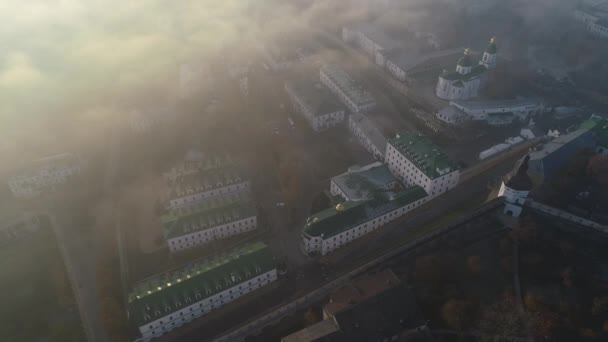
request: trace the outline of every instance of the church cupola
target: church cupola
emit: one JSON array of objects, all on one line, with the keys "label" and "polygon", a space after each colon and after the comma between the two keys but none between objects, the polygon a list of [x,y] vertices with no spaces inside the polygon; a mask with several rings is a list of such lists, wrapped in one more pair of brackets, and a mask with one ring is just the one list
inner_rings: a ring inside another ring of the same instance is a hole
[{"label": "church cupola", "polygon": [[462,56],[458,61],[456,71],[461,74],[464,75],[468,74],[471,70],[473,65],[470,54],[470,50],[468,48],[464,50],[463,58]]},{"label": "church cupola", "polygon": [[496,59],[497,55],[496,38],[492,37],[489,44],[486,48],[484,52],[483,56],[480,62],[479,63],[480,65],[484,65],[487,69],[492,69],[496,67]]}]

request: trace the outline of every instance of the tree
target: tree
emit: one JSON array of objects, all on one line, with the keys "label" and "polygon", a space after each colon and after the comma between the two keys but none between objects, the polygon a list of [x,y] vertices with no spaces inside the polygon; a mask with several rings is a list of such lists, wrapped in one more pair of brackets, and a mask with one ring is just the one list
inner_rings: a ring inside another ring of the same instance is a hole
[{"label": "tree", "polygon": [[451,299],[442,306],[441,312],[441,316],[445,323],[451,328],[457,330],[463,330],[467,328],[471,325],[472,321],[473,313],[473,306],[468,300]]},{"label": "tree", "polygon": [[424,282],[439,282],[442,278],[442,265],[440,257],[436,255],[427,255],[420,257],[416,258],[415,267],[415,276],[416,280]]}]

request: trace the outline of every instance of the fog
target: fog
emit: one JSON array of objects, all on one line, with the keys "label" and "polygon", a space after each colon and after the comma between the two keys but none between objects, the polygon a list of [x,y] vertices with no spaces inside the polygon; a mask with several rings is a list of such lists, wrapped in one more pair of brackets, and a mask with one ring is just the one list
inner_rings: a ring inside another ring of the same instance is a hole
[{"label": "fog", "polygon": [[[334,1],[330,0],[270,1],[232,0],[175,1],[157,0],[150,1],[86,0],[29,1],[5,0],[0,3],[3,19],[0,25],[0,39],[3,53],[0,57],[0,153],[5,166],[13,161],[63,151],[76,142],[66,139],[72,135],[92,139],[104,129],[109,120],[124,119],[125,103],[134,102],[143,95],[153,93],[172,97],[176,90],[179,65],[183,63],[202,63],[219,53],[230,54],[231,48],[252,46],[270,35],[288,32],[299,24],[314,27],[326,26],[336,30],[344,23],[372,18],[387,25],[414,24],[423,25],[431,16],[426,2],[414,0],[400,2],[367,0]],[[547,8],[570,7],[569,1],[509,1],[508,6],[531,27],[542,27],[542,22],[551,20],[546,14]],[[435,2],[437,9],[473,3],[464,1],[445,0]],[[447,27],[433,27],[439,30],[452,30],[447,21]],[[382,11],[390,2],[395,4],[389,11]],[[240,49],[240,58],[247,49]]]}]

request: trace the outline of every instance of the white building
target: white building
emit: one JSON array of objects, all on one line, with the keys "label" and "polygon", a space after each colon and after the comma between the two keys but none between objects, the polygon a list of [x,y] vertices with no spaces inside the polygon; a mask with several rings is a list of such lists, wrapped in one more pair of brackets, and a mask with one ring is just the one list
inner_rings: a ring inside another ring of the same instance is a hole
[{"label": "white building", "polygon": [[591,9],[588,10],[593,11],[594,14],[587,13],[587,10],[575,10],[573,14],[574,18],[580,22],[584,25],[586,30],[592,34],[599,37],[604,38],[608,38],[608,21],[605,14],[597,13]]},{"label": "white building", "polygon": [[362,167],[358,166],[350,167],[347,172],[331,178],[330,187],[330,191],[332,195],[341,197],[345,201],[355,201],[371,199],[379,193],[386,194],[394,191],[401,187],[399,180],[392,174],[386,165],[380,162],[376,162]]},{"label": "white building", "polygon": [[428,195],[420,186],[414,186],[397,193],[391,192],[385,199],[377,198],[371,200],[347,201],[336,206],[317,213],[308,218],[302,233],[301,250],[308,256],[325,255],[375,230],[400,217],[424,203],[428,200]]},{"label": "white building", "polygon": [[250,184],[249,180],[245,179],[241,168],[237,165],[228,157],[208,157],[201,160],[187,160],[172,169],[163,175],[166,183],[166,189],[163,199],[166,204],[167,209],[191,206],[215,197],[249,190]]},{"label": "white building", "polygon": [[173,209],[161,218],[163,235],[171,252],[179,252],[194,247],[206,244],[213,241],[252,231],[257,228],[257,220],[255,207],[245,196],[233,195],[227,195],[203,202],[197,205],[190,207]]},{"label": "white building", "polygon": [[446,70],[439,76],[436,88],[436,96],[445,100],[466,100],[477,97],[481,86],[483,76],[487,70],[495,69],[497,60],[497,51],[495,38],[492,38],[489,45],[485,50],[480,61],[476,66],[471,57],[469,49],[465,49],[463,57],[458,60],[456,71],[450,72]]},{"label": "white building", "polygon": [[149,278],[136,284],[128,296],[128,310],[129,318],[138,328],[143,340],[148,341],[153,338],[161,336],[197,318],[216,310],[233,301],[275,281],[277,277],[276,263],[268,247],[262,243],[256,243],[232,252],[222,257],[206,261],[190,263],[187,267]]},{"label": "white building", "polygon": [[78,157],[72,154],[65,153],[44,158],[33,162],[13,175],[9,177],[8,184],[10,191],[17,197],[28,198],[35,197],[44,192],[52,192],[60,185],[81,174],[82,164],[82,160]]},{"label": "white building", "polygon": [[344,70],[334,65],[326,65],[320,68],[320,81],[331,90],[350,111],[355,113],[368,111],[376,105],[375,101],[369,92],[363,88],[364,87],[350,77]]},{"label": "white building", "polygon": [[318,132],[326,130],[339,124],[344,121],[346,113],[344,106],[339,102],[327,88],[320,83],[306,80],[300,80],[296,81],[285,81],[285,89],[289,97],[296,112],[300,113],[309,124],[314,131]]},{"label": "white building", "polygon": [[437,112],[436,117],[440,120],[449,124],[458,125],[472,119],[467,114],[457,108],[453,106],[448,106],[443,108]]},{"label": "white building", "polygon": [[486,121],[491,124],[493,119],[498,116],[506,117],[510,124],[513,120],[526,121],[532,117],[543,113],[543,103],[539,99],[529,98],[522,99],[490,101],[463,101],[459,100],[451,101],[449,105],[458,109],[468,115],[470,120],[479,121]]},{"label": "white building", "polygon": [[386,149],[387,140],[377,127],[367,118],[365,114],[359,113],[351,113],[348,122],[350,133],[358,140],[360,144],[378,160],[384,160],[384,156]]},{"label": "white building", "polygon": [[504,213],[510,216],[519,217],[528,196],[533,187],[533,183],[527,173],[529,156],[525,156],[515,175],[511,177],[506,178],[501,184],[498,196],[500,197],[504,197],[505,204]]},{"label": "white building", "polygon": [[431,141],[426,137],[418,134],[410,133],[400,133],[395,138],[388,140],[385,161],[392,173],[406,185],[417,185],[423,188],[429,195],[432,198],[453,188],[458,184],[459,178],[459,171],[455,164]]},{"label": "white building", "polygon": [[353,44],[367,54],[372,61],[387,70],[392,76],[401,81],[406,81],[411,74],[419,73],[434,69],[439,65],[444,65],[446,58],[452,60],[455,54],[460,54],[463,49],[452,49],[439,51],[440,45],[436,36],[429,32],[411,32],[405,28],[396,31],[394,27],[387,31],[377,25],[368,23],[359,23],[359,24],[342,28],[342,37],[344,41]]},{"label": "white building", "polygon": [[138,109],[132,109],[129,113],[129,124],[132,130],[136,133],[145,133],[150,131],[156,127],[159,127],[167,124],[175,119],[174,111],[167,107],[161,107],[157,108],[144,110]]},{"label": "white building", "polygon": [[12,211],[0,212],[0,245],[7,242],[17,239],[39,229],[40,225],[40,219],[38,214],[31,212],[16,210]]}]

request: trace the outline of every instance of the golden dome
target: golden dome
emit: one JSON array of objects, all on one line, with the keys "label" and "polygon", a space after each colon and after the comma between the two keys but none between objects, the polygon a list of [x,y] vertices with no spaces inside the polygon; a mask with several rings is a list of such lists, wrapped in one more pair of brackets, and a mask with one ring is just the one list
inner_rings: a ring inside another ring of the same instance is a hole
[{"label": "golden dome", "polygon": [[337,212],[338,211],[343,211],[344,209],[344,207],[342,203],[338,203],[340,204],[337,204],[335,208]]},{"label": "golden dome", "polygon": [[467,47],[464,51],[464,55],[469,55],[470,53],[469,47],[468,49]]},{"label": "golden dome", "polygon": [[496,43],[496,37],[492,37],[490,41],[490,43]]}]

